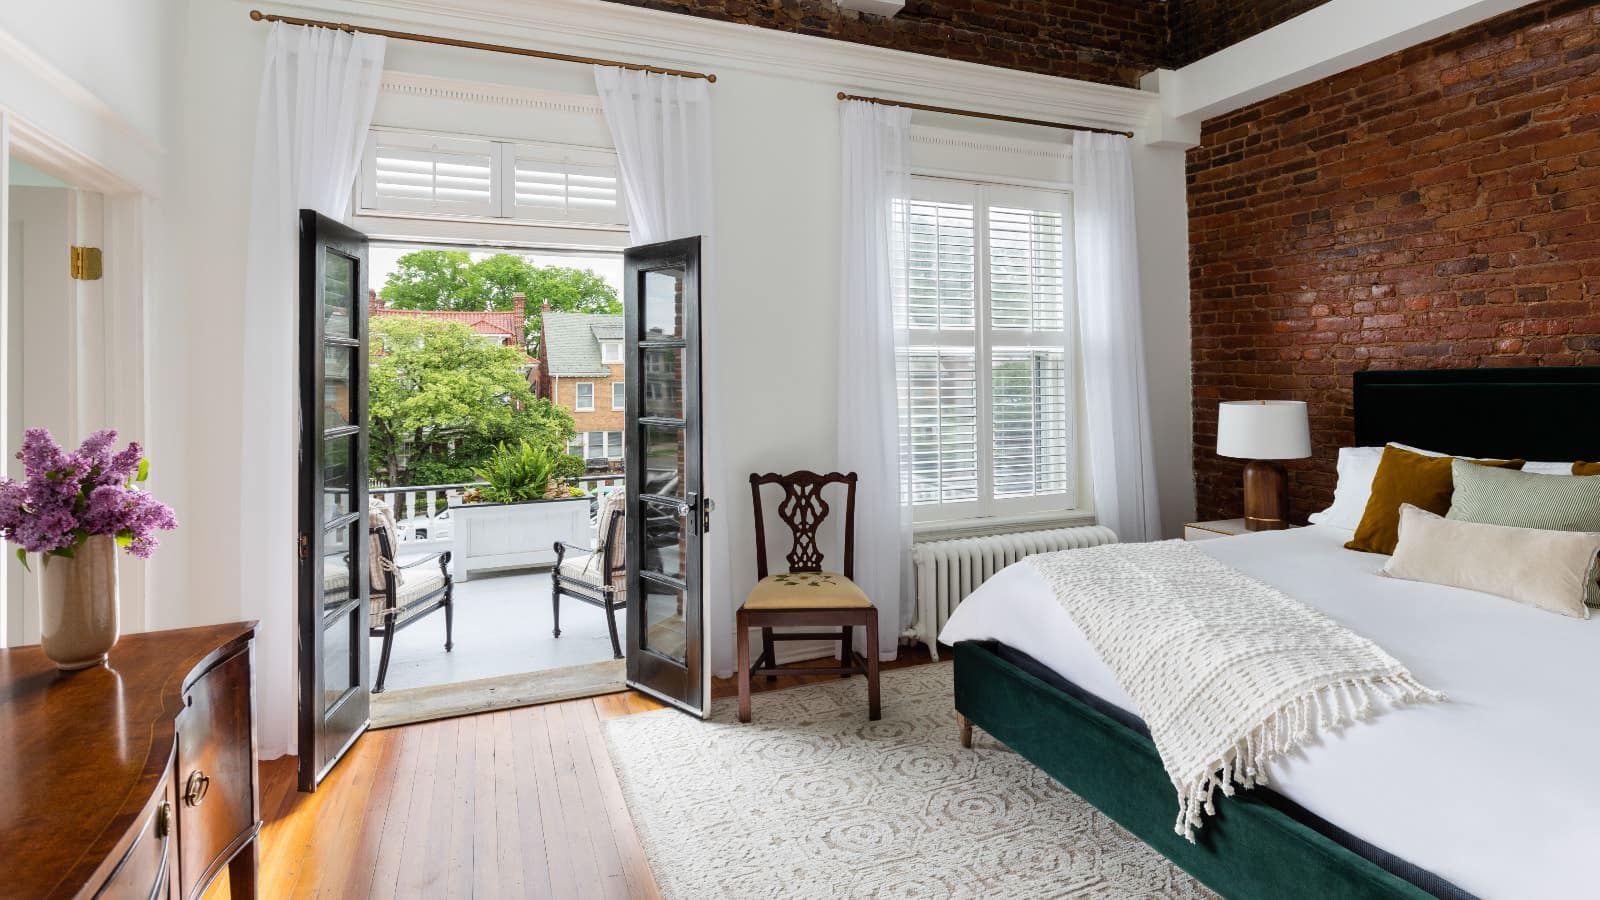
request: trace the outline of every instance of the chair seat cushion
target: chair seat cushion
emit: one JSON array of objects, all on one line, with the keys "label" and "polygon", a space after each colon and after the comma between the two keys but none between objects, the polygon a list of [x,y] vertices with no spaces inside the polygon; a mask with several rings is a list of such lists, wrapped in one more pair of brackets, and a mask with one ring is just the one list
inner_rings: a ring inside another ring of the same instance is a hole
[{"label": "chair seat cushion", "polygon": [[[408,571],[406,580],[400,586],[396,606],[400,608],[399,618],[403,620],[417,614],[418,610],[404,610],[408,605],[419,602],[431,594],[439,591],[445,586],[445,576],[441,569],[436,566],[420,566]],[[371,593],[370,608],[373,624],[380,624],[386,605],[384,595],[380,591]]]},{"label": "chair seat cushion", "polygon": [[750,593],[743,605],[743,609],[756,610],[795,609],[838,609],[871,608],[873,604],[854,582],[840,574],[825,572],[801,572],[772,575],[761,580]]}]

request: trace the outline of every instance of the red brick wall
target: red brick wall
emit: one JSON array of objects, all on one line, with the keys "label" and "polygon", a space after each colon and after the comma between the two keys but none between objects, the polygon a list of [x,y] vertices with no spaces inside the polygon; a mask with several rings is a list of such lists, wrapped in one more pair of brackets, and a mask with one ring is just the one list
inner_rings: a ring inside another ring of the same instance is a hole
[{"label": "red brick wall", "polygon": [[1169,44],[1167,58],[1170,67],[1177,68],[1215,52],[1323,4],[1329,0],[1168,0]]},{"label": "red brick wall", "polygon": [[1293,515],[1298,520],[1331,500],[1336,447],[1352,442],[1350,374],[1358,369],[1600,364],[1600,8],[1593,3],[1553,2],[1532,6],[1205,123],[1202,145],[1188,153],[1196,489],[1201,517],[1239,515],[1241,463],[1214,455],[1218,399],[1303,399],[1309,403],[1315,459],[1291,464]]},{"label": "red brick wall", "polygon": [[612,0],[621,3],[816,36],[1094,82],[1136,87],[1141,74],[1161,66],[1166,54],[1166,4],[1158,0],[912,0],[892,19],[841,10],[833,0]]}]

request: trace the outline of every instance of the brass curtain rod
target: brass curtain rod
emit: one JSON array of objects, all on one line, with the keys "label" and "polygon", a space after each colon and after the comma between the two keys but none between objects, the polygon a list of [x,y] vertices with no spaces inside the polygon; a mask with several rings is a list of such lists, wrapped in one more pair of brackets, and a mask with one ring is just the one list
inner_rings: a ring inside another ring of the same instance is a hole
[{"label": "brass curtain rod", "polygon": [[389,30],[385,29],[265,13],[253,9],[249,15],[253,21],[281,22],[292,25],[328,28],[351,33],[371,34],[393,39],[456,47],[566,62],[615,67],[631,70],[706,80],[710,83],[717,82],[714,74],[702,73],[620,61],[587,57],[458,39]]},{"label": "brass curtain rod", "polygon": [[972,111],[875,97],[852,95],[841,91],[836,95],[839,101],[853,100],[930,112],[955,115],[1045,127],[1118,135],[1130,138],[1134,136],[1132,132],[1096,127],[1064,123],[998,114]]}]

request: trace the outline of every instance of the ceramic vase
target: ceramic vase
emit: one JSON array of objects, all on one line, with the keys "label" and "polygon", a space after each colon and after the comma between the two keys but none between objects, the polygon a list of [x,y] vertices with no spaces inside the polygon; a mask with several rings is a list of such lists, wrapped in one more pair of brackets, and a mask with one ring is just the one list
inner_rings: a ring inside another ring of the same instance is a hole
[{"label": "ceramic vase", "polygon": [[85,538],[71,557],[44,554],[39,559],[38,573],[41,610],[41,643],[44,654],[62,670],[84,669],[102,663],[118,639],[120,630],[118,574],[115,539],[109,535],[95,535]]}]

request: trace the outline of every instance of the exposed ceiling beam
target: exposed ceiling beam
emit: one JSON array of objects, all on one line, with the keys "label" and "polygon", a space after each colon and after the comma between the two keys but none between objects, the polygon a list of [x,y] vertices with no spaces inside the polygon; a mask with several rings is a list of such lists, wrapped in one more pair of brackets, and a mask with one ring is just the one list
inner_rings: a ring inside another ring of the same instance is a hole
[{"label": "exposed ceiling beam", "polygon": [[1334,0],[1173,72],[1159,73],[1164,117],[1197,126],[1200,122],[1380,58],[1533,2],[1529,0]]}]

